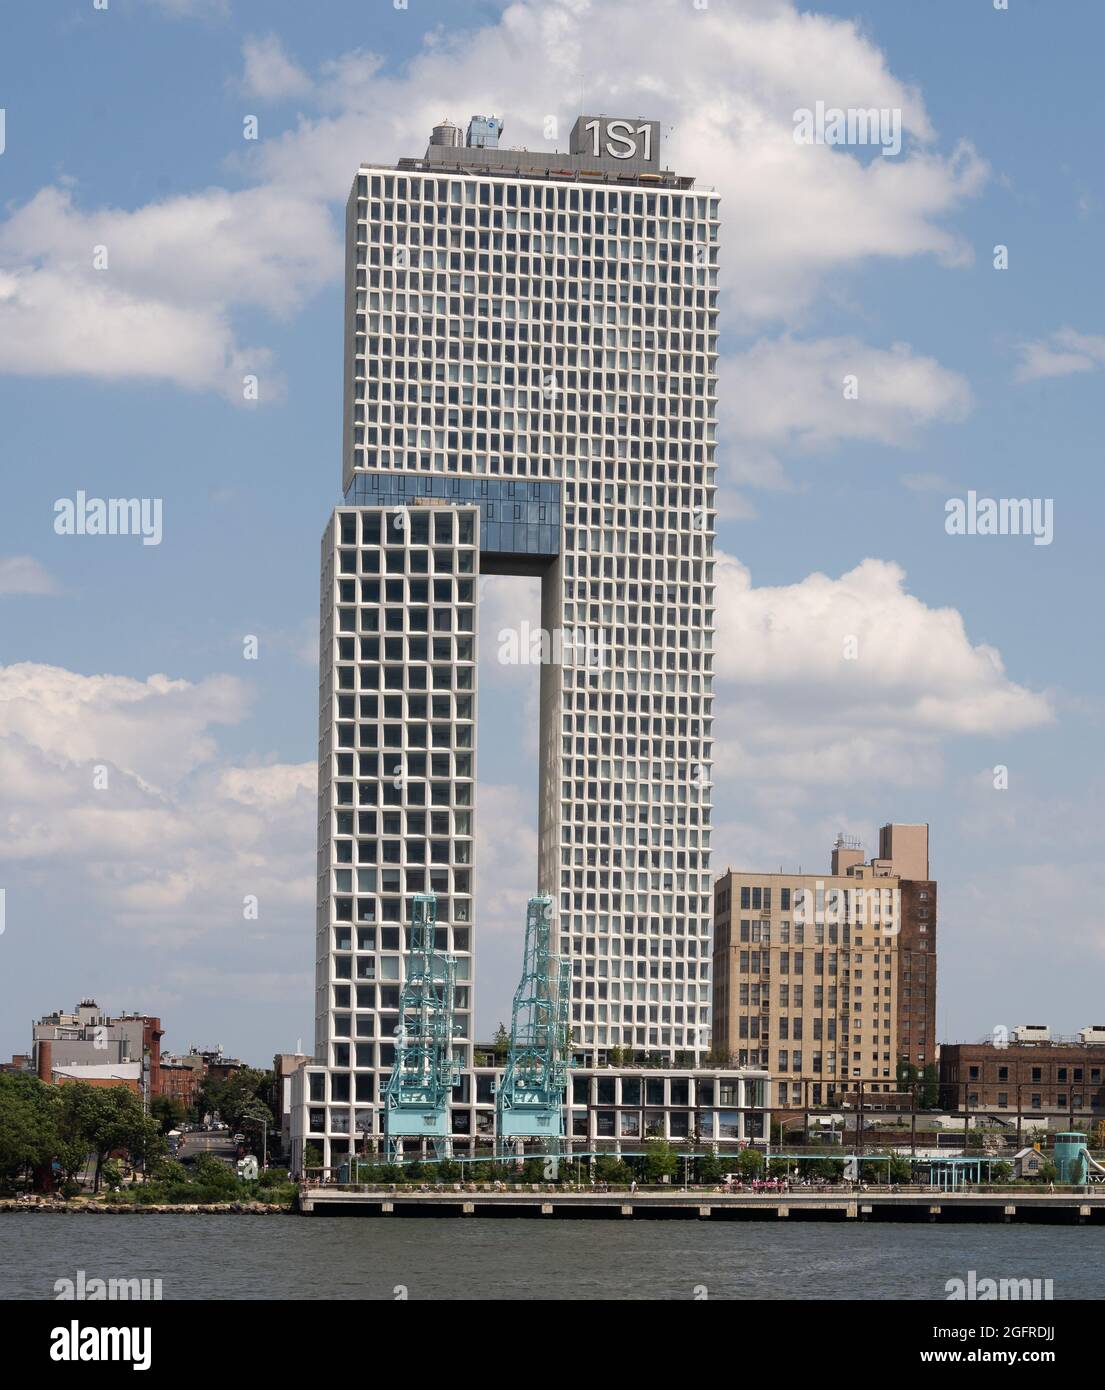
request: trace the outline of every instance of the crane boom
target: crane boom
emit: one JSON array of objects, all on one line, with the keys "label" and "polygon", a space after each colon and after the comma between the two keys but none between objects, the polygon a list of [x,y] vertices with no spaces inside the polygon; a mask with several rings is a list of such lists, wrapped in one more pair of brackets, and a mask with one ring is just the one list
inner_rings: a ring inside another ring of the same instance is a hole
[{"label": "crane boom", "polygon": [[528,902],[522,976],[513,1000],[510,1046],[504,1074],[497,1093],[497,1147],[500,1154],[506,1154],[511,1139],[541,1137],[556,1147],[564,1133],[563,1108],[567,1076],[567,1036],[569,993],[568,961],[552,953],[552,897],[533,897]]},{"label": "crane boom", "polygon": [[395,1034],[395,1059],[385,1093],[384,1128],[388,1161],[397,1157],[403,1137],[432,1139],[438,1157],[450,1156],[449,1096],[459,1077],[459,1066],[453,1052],[456,965],[453,955],[436,950],[436,894],[414,896],[405,979],[400,996],[399,1019]]}]

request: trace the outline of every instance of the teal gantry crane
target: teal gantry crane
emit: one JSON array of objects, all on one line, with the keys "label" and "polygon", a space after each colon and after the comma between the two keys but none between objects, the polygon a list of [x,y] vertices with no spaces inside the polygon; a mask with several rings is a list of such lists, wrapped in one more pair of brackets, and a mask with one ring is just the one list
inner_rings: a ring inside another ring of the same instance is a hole
[{"label": "teal gantry crane", "polygon": [[405,981],[400,996],[399,1019],[395,1035],[395,1059],[385,1093],[384,1126],[388,1162],[397,1158],[402,1138],[431,1138],[437,1158],[450,1157],[449,1096],[459,1077],[459,1065],[453,1054],[456,958],[435,948],[436,900],[435,894],[414,896]]},{"label": "teal gantry crane", "polygon": [[552,897],[532,897],[528,904],[522,977],[514,996],[509,1054],[496,1099],[496,1148],[499,1156],[507,1156],[513,1139],[542,1138],[548,1141],[546,1152],[557,1152],[564,1132],[563,1112],[567,1075],[567,1034],[569,994],[569,966],[567,960],[552,954]]}]

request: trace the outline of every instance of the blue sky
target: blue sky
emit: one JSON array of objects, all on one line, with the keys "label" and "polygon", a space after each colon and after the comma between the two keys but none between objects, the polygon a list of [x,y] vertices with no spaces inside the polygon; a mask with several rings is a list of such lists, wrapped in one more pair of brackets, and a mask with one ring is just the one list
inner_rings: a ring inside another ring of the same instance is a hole
[{"label": "blue sky", "polygon": [[[823,866],[838,828],[874,841],[883,820],[928,821],[941,891],[939,1033],[950,1041],[1033,1020],[1067,1032],[1096,1020],[1105,952],[1099,915],[1083,908],[1102,864],[1100,588],[1103,170],[1099,66],[1105,15],[1095,0],[931,1],[794,7],[785,0],[657,0],[501,5],[111,0],[107,10],[59,2],[6,14],[0,85],[5,122],[0,218],[0,877],[7,907],[0,951],[0,1051],[25,1050],[31,1017],[93,993],[104,1006],[162,1013],[170,1048],[217,1042],[256,1061],[311,1037],[318,541],[341,484],[341,209],[357,158],[421,154],[432,121],[487,110],[506,117],[505,142],[539,146],[549,114],[566,137],[584,88],[588,108],[658,115],[665,131],[663,162],[723,191],[723,341],[719,633],[714,868]],[[536,875],[534,680],[493,664],[496,627],[535,613],[532,585],[487,583],[481,701],[479,1014],[486,1027],[505,1014],[518,965],[517,929]],[[793,110],[817,102],[903,110],[903,153],[794,145]],[[77,494],[162,498],[164,541],[54,535],[54,501]],[[945,535],[944,504],[971,488],[981,496],[1053,498],[1055,540]],[[859,635],[859,660],[840,661],[840,637]],[[241,402],[243,374],[259,376],[260,401]],[[260,637],[260,660],[242,660],[244,635]],[[242,921],[246,893],[260,897],[259,921]],[[844,374],[858,375],[859,400],[842,400]],[[996,244],[1009,246],[1009,270],[992,268]],[[260,139],[242,139],[245,116],[258,116]],[[92,269],[94,246],[107,246],[108,269]]]}]

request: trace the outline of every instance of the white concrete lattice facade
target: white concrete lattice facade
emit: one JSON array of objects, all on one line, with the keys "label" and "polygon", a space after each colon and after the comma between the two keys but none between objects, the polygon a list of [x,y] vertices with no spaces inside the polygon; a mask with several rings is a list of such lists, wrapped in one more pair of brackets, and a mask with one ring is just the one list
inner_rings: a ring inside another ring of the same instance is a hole
[{"label": "white concrete lattice facade", "polygon": [[[437,891],[439,942],[458,955],[460,1044],[470,1069],[479,908],[475,898],[477,576],[481,572],[541,574],[543,628],[600,634],[602,665],[573,661],[541,667],[538,890],[555,897],[560,950],[571,958],[573,1050],[590,1063],[617,1047],[698,1066],[710,1045],[710,811],[718,229],[718,196],[674,175],[583,181],[577,156],[535,156],[528,172],[479,167],[484,151],[465,149],[451,168],[408,159],[398,169],[361,166],[347,208],[344,470],[347,501],[331,519],[322,542],[318,883],[315,1062],[303,1075],[299,1136],[340,1157],[354,1134],[379,1136],[381,1093],[389,1073],[410,895]],[[471,1073],[457,1090],[456,1135],[482,1131]]]}]

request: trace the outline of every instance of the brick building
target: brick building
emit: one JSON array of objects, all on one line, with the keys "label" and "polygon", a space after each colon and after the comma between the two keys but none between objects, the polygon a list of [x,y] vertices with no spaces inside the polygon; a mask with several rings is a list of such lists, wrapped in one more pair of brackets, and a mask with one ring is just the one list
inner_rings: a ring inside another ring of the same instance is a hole
[{"label": "brick building", "polygon": [[928,825],[887,824],[880,831],[879,856],[866,862],[859,842],[837,838],[828,875],[727,870],[715,884],[713,1038],[714,1056],[770,1071],[776,1108],[835,1105],[862,1085],[868,1097],[896,1092],[901,1062],[923,1071],[936,1062],[936,884],[929,876]]},{"label": "brick building", "polygon": [[949,1109],[990,1110],[999,1114],[1053,1116],[1065,1127],[1105,1118],[1105,1026],[1084,1028],[1075,1038],[1052,1038],[1046,1028],[1017,1028],[1010,1039],[975,1043],[943,1044],[940,1055],[941,1103]]},{"label": "brick building", "polygon": [[191,1053],[181,1056],[163,1054],[161,1060],[161,1089],[160,1094],[180,1102],[189,1109],[196,1105],[200,1086],[205,1076],[205,1064],[198,1054]]}]

